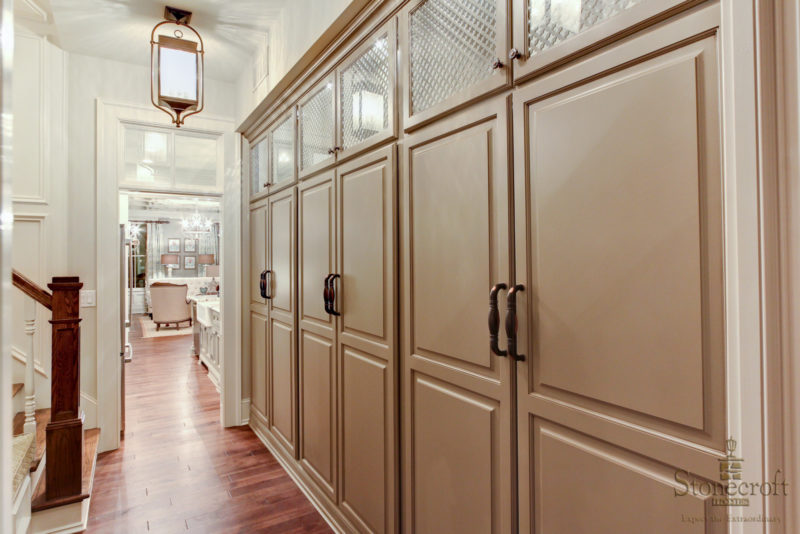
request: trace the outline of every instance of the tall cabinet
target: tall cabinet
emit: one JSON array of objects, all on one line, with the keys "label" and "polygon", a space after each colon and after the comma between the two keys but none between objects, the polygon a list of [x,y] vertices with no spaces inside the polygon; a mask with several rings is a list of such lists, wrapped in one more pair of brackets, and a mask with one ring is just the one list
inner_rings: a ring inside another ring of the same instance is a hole
[{"label": "tall cabinet", "polygon": [[736,177],[725,172],[723,70],[726,59],[720,1],[662,0],[557,2],[553,0],[397,0],[373,2],[316,63],[271,104],[265,116],[251,122],[250,138],[275,140],[274,127],[288,120],[297,133],[293,175],[279,187],[253,194],[250,215],[251,284],[265,271],[266,296],[250,288],[251,424],[284,462],[323,514],[342,532],[594,534],[633,532],[723,532],[725,521],[681,522],[715,511],[713,493],[676,496],[678,472],[691,485],[722,489],[719,466],[730,455],[730,435],[743,432],[726,384],[739,361],[729,358],[730,318],[740,316],[730,288],[745,284],[726,254],[739,211],[729,198]]}]

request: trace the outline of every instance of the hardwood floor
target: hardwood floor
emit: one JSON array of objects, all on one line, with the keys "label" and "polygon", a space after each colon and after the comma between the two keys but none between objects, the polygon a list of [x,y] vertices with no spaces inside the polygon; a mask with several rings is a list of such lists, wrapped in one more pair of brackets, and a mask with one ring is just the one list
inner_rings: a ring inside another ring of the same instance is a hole
[{"label": "hardwood floor", "polygon": [[191,336],[141,338],[137,321],[134,317],[135,331],[132,336],[134,360],[126,365],[126,432],[121,448],[98,457],[87,532],[104,533],[140,532],[277,533],[313,533],[332,532],[327,524],[249,427],[223,429],[219,423],[219,395],[196,358],[189,355]]}]

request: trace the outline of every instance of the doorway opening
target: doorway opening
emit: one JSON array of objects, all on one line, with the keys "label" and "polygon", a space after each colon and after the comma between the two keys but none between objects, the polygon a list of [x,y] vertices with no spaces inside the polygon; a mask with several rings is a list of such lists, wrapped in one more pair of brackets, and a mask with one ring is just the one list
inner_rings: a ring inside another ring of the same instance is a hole
[{"label": "doorway opening", "polygon": [[[205,368],[205,374],[219,393],[220,389],[221,288],[220,265],[221,204],[219,198],[177,194],[126,191],[120,193],[120,240],[122,244],[120,255],[120,272],[122,279],[121,314],[123,373],[123,427],[124,432],[126,395],[138,393],[125,384],[130,365],[156,367],[165,366],[163,374],[169,374],[169,367],[174,365],[177,353],[186,358],[192,358]],[[162,374],[158,369],[149,369],[149,373]],[[164,357],[153,357],[153,352]]]}]

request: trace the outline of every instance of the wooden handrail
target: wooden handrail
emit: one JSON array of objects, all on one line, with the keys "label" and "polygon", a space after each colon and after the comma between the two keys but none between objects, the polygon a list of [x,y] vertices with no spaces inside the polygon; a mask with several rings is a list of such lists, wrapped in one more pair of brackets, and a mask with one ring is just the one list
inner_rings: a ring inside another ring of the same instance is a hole
[{"label": "wooden handrail", "polygon": [[19,289],[24,293],[48,309],[52,310],[52,294],[39,286],[23,275],[16,270],[12,270],[12,275],[13,285]]}]

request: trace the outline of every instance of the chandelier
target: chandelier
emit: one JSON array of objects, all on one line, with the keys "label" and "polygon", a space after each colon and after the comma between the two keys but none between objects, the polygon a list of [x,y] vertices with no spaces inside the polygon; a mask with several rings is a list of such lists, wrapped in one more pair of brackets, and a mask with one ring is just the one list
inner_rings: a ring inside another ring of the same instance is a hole
[{"label": "chandelier", "polygon": [[[190,24],[192,12],[166,6],[164,16],[165,20],[156,25],[151,32],[151,100],[154,106],[168,114],[175,125],[179,128],[188,116],[201,112],[204,106],[204,85],[203,81],[204,59],[204,48],[201,36]],[[166,30],[165,25],[174,28],[173,36],[162,34]],[[191,32],[196,40],[184,37],[184,31]]]},{"label": "chandelier", "polygon": [[208,217],[203,217],[197,212],[195,212],[190,219],[183,218],[181,222],[183,232],[189,234],[197,236],[206,233],[211,233],[213,226],[213,222]]}]

